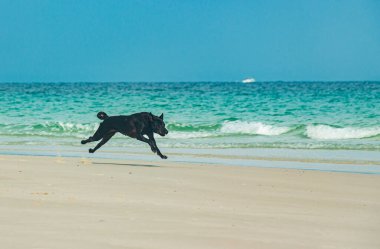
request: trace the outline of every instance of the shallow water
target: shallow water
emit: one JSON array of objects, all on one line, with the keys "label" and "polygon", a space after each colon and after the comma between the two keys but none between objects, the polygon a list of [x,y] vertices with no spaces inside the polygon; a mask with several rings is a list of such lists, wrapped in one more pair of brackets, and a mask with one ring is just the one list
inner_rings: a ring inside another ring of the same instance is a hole
[{"label": "shallow water", "polygon": [[[71,146],[80,150],[85,149],[79,146],[79,141],[91,135],[97,128],[99,121],[96,117],[97,112],[104,111],[109,115],[130,114],[143,111],[151,112],[157,115],[164,113],[169,135],[158,139],[160,147],[167,148],[282,148],[305,149],[324,149],[380,151],[380,82],[258,82],[250,84],[243,84],[239,82],[225,82],[217,83],[199,82],[193,83],[181,82],[177,83],[0,83],[0,145],[5,146],[27,145],[32,146]],[[131,147],[145,148],[145,145],[131,139],[126,140],[121,136],[117,136],[105,146],[118,148]]]}]

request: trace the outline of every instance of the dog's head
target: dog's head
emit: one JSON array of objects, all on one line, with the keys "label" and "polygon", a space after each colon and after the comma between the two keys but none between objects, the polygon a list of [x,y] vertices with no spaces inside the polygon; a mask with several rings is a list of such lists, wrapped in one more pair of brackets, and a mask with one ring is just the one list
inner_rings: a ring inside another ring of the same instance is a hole
[{"label": "dog's head", "polygon": [[151,122],[152,128],[154,133],[156,133],[162,136],[164,136],[168,134],[168,130],[165,128],[165,124],[163,120],[163,114],[162,114],[158,117],[152,114],[151,113],[152,120],[151,118]]}]

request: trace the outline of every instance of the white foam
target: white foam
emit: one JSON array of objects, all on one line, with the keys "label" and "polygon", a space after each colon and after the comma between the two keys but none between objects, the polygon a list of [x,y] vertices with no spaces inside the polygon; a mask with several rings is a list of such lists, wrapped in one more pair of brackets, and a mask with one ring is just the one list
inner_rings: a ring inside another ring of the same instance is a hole
[{"label": "white foam", "polygon": [[233,121],[226,121],[222,126],[220,130],[221,132],[226,133],[230,133],[251,134],[262,135],[273,136],[280,135],[288,132],[291,129],[288,127],[278,127],[266,124],[259,122],[234,121]]},{"label": "white foam", "polygon": [[326,125],[309,125],[306,129],[306,134],[309,138],[316,139],[324,140],[341,139],[356,139],[370,137],[380,135],[380,127],[366,128],[355,128],[353,127],[337,128]]},{"label": "white foam", "polygon": [[98,126],[98,124],[85,124],[75,123],[71,123],[57,122],[58,126],[64,130],[62,131],[69,132],[77,132],[75,131],[84,132],[92,132],[96,130]]},{"label": "white foam", "polygon": [[215,134],[207,132],[169,132],[169,133],[166,137],[168,138],[179,139],[197,138],[201,138],[210,137],[214,135],[216,135]]}]

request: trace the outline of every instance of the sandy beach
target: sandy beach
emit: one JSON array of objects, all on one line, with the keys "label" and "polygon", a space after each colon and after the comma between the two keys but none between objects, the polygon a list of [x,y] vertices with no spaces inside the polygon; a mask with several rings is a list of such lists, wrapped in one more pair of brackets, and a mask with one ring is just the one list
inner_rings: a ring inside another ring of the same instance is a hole
[{"label": "sandy beach", "polygon": [[184,163],[165,161],[141,161],[77,158],[14,156],[0,155],[0,243],[2,248],[92,248],[287,248],[380,248],[380,176],[376,175],[246,167]]}]

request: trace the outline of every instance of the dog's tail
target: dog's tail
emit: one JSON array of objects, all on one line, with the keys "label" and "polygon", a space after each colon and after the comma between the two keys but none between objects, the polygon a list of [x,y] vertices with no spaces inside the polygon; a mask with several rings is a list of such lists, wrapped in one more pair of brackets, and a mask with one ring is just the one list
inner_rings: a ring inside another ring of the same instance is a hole
[{"label": "dog's tail", "polygon": [[97,115],[98,118],[102,120],[106,120],[104,119],[108,118],[108,115],[104,112],[99,112]]}]

